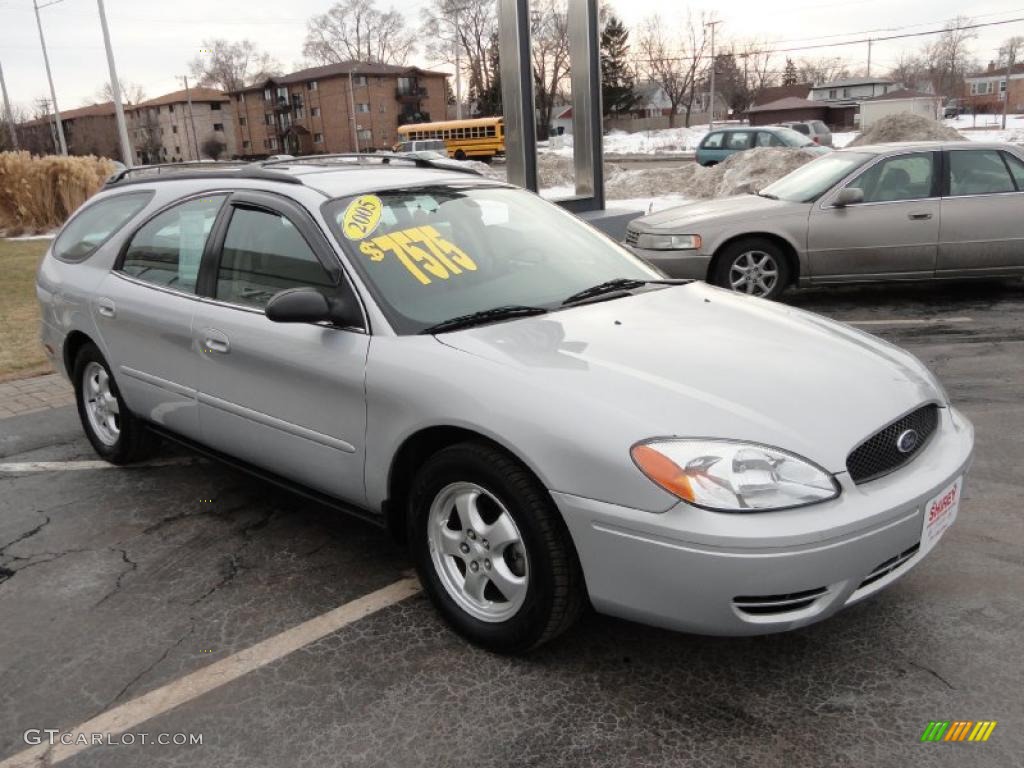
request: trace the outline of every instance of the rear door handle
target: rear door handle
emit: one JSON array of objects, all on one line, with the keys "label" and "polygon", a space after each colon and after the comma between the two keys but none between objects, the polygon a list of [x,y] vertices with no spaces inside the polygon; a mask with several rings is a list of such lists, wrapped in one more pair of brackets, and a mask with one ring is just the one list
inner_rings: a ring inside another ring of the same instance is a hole
[{"label": "rear door handle", "polygon": [[912,220],[929,220],[934,216],[930,213],[908,213],[908,218]]},{"label": "rear door handle", "polygon": [[109,318],[114,318],[116,315],[116,307],[113,301],[108,298],[103,297],[96,300],[96,308],[99,315]]},{"label": "rear door handle", "polygon": [[215,329],[206,329],[204,332],[203,347],[203,352],[214,352],[224,354],[228,353],[230,349],[230,343],[227,335]]}]

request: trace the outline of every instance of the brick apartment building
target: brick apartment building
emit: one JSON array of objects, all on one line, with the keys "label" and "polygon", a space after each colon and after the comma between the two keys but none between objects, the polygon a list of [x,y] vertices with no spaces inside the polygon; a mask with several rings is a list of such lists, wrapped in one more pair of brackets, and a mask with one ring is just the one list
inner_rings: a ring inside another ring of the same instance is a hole
[{"label": "brick apartment building", "polygon": [[183,90],[163,95],[126,108],[126,119],[130,140],[134,147],[136,164],[148,164],[198,160],[211,157],[203,146],[210,140],[217,140],[223,147],[218,159],[228,159],[238,154],[232,101],[225,92],[213,88],[197,87],[187,92]]},{"label": "brick apartment building", "polygon": [[[964,98],[966,106],[979,112],[1002,112],[1003,103],[1007,96],[1007,85],[1006,68],[990,63],[986,71],[966,76]],[[1009,111],[1013,113],[1024,112],[1024,63],[1014,65],[1011,69],[1008,92],[1009,98]]]},{"label": "brick apartment building", "polygon": [[[113,101],[109,101],[61,112],[62,124],[69,155],[96,155],[121,160]],[[54,116],[50,114],[21,123],[18,128],[21,146],[34,154],[59,154],[59,147]]]},{"label": "brick apartment building", "polygon": [[246,158],[256,158],[279,153],[296,155],[389,149],[397,139],[397,126],[407,123],[446,119],[446,73],[392,65],[347,62],[310,68],[274,78],[232,93],[237,155]]}]

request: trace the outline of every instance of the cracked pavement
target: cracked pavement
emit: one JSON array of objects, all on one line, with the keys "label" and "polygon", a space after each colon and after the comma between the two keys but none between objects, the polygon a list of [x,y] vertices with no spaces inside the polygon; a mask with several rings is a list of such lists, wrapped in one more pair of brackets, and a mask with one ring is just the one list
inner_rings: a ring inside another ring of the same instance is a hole
[{"label": "cracked pavement", "polygon": [[[916,353],[932,368],[977,428],[977,455],[957,522],[936,551],[895,586],[821,624],[782,635],[734,639],[675,634],[591,614],[568,635],[525,659],[502,658],[468,646],[446,628],[421,595],[386,609],[133,729],[204,734],[203,746],[95,746],[69,758],[64,766],[438,766],[779,766],[1020,766],[1024,740],[1024,664],[1020,650],[1024,618],[1024,521],[1019,511],[1024,482],[1024,285],[980,284],[819,290],[795,295],[790,303],[845,319],[971,316],[971,324],[869,328]],[[66,728],[399,579],[411,564],[381,531],[206,460],[187,465],[0,476],[0,760],[22,751],[27,728]],[[0,420],[0,462],[94,459],[70,406]],[[999,720],[986,744],[919,744],[921,731],[931,719]],[[165,445],[159,458],[185,454]]]}]

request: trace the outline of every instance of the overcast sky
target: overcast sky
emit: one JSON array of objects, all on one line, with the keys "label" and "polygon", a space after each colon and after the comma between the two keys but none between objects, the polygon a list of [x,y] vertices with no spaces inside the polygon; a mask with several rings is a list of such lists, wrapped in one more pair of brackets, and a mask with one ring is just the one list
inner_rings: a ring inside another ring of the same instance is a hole
[{"label": "overcast sky", "polygon": [[[277,58],[289,70],[302,66],[301,48],[307,18],[330,6],[328,0],[180,0],[167,3],[148,0],[105,0],[119,74],[123,80],[141,83],[148,98],[181,88],[180,76],[188,72],[187,62],[198,54],[203,39],[222,37],[230,39],[251,38]],[[693,11],[713,7],[722,23],[718,28],[719,40],[755,37],[788,47],[860,37],[891,34],[880,30],[919,31],[940,27],[944,20],[966,12],[979,22],[1024,17],[1024,0],[985,0],[968,4],[962,0],[936,0],[927,4],[914,0],[776,0],[733,0],[727,3],[692,4]],[[96,101],[95,93],[108,76],[95,0],[63,0],[41,11],[60,107],[67,109]],[[48,92],[31,0],[0,0],[0,60],[12,102],[27,108]],[[630,25],[638,24],[646,15],[659,11],[668,22],[685,7],[676,0],[611,0],[611,4]],[[1001,40],[1013,34],[1024,35],[1024,21],[980,30],[972,49],[982,62],[994,56]],[[873,73],[883,72],[895,62],[902,51],[917,48],[926,38],[875,44],[873,55]],[[867,54],[866,45],[790,53],[793,58],[844,55],[854,67],[863,67]],[[425,0],[403,0],[394,3],[416,26]],[[780,53],[776,67],[781,70],[785,55]],[[437,65],[418,57],[418,65]]]}]

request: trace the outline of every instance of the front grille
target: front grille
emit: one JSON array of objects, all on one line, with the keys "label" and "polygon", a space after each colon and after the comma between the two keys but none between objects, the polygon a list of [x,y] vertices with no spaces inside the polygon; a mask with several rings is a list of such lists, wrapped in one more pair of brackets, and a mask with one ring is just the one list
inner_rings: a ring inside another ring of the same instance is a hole
[{"label": "front grille", "polygon": [[635,246],[638,240],[639,233],[631,229],[627,229],[625,237],[625,243],[628,245]]},{"label": "front grille", "polygon": [[733,598],[733,603],[740,612],[752,615],[769,615],[794,612],[809,606],[828,590],[824,587],[818,588],[792,593],[773,595],[751,596],[737,596]]},{"label": "front grille", "polygon": [[[847,469],[853,481],[859,484],[875,479],[894,471],[914,458],[926,444],[938,425],[938,406],[929,403],[885,427],[852,451],[847,458]],[[912,449],[904,452],[897,447],[898,439],[909,430],[916,431],[918,438]]]},{"label": "front grille", "polygon": [[894,572],[899,569],[911,559],[919,550],[920,546],[919,543],[878,565],[858,586],[858,590],[863,588]]}]

